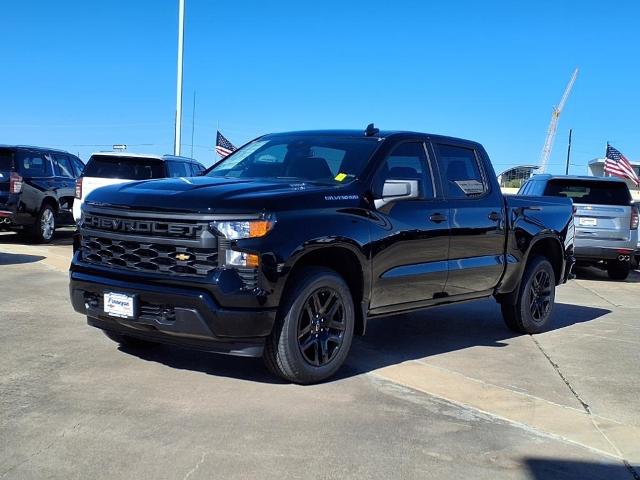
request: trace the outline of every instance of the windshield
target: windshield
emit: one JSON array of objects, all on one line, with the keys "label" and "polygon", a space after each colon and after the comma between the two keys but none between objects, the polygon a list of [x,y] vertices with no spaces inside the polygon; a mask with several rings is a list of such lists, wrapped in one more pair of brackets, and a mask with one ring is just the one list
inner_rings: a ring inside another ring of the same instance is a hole
[{"label": "windshield", "polygon": [[544,194],[551,196],[559,196],[572,198],[574,203],[579,204],[618,205],[630,205],[631,201],[630,193],[626,184],[621,182],[598,181],[566,179],[549,180]]},{"label": "windshield", "polygon": [[255,140],[236,151],[211,169],[206,175],[217,177],[283,179],[301,181],[309,181],[334,184],[347,183],[360,175],[377,147],[379,139],[366,137],[358,138],[354,137],[282,135],[275,135]]},{"label": "windshield", "polygon": [[161,178],[166,178],[163,161],[151,158],[99,155],[92,155],[84,170],[83,176],[88,177],[120,179],[135,180],[141,180]]}]

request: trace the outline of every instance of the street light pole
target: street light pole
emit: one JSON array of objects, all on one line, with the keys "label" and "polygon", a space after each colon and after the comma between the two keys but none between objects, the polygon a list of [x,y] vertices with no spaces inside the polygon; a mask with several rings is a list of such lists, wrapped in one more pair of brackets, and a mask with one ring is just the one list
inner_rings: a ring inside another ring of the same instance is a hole
[{"label": "street light pole", "polygon": [[181,132],[182,110],[183,73],[183,59],[184,37],[184,20],[185,0],[179,0],[178,40],[177,71],[176,111],[174,145],[174,155],[179,156],[181,151]]}]

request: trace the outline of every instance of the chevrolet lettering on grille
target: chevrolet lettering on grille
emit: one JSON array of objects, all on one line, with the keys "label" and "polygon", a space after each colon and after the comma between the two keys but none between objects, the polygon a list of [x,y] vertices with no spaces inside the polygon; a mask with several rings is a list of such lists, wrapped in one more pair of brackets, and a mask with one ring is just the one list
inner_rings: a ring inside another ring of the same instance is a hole
[{"label": "chevrolet lettering on grille", "polygon": [[202,225],[174,223],[142,220],[113,218],[90,215],[85,215],[83,221],[83,227],[118,232],[126,232],[144,234],[170,235],[183,236],[194,236],[202,230]]}]

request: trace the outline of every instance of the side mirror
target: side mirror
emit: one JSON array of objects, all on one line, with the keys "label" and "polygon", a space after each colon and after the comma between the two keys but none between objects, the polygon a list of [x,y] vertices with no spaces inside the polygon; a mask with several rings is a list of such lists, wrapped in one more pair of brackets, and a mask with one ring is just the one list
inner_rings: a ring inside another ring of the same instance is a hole
[{"label": "side mirror", "polygon": [[407,180],[389,179],[384,182],[382,193],[382,198],[374,200],[374,204],[376,208],[380,208],[394,201],[405,200],[418,198],[419,194],[418,180]]}]

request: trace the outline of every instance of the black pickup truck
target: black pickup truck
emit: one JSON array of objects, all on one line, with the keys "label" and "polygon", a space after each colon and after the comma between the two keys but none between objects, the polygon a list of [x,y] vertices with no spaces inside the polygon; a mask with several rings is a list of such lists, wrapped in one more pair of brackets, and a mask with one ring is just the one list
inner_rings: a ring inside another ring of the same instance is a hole
[{"label": "black pickup truck", "polygon": [[270,371],[296,383],[313,383],[333,375],[347,357],[354,334],[364,335],[368,319],[443,304],[493,296],[500,302],[506,325],[517,332],[536,333],[548,328],[556,286],[566,281],[573,265],[573,212],[570,198],[503,197],[486,152],[480,144],[461,139],[410,132],[382,132],[370,125],[365,131],[314,131],[264,135],[242,147],[199,177],[143,181],[101,188],[90,194],[84,205],[70,271],[70,295],[74,308],[114,340],[124,344],[163,343],[236,355],[263,356]]}]

